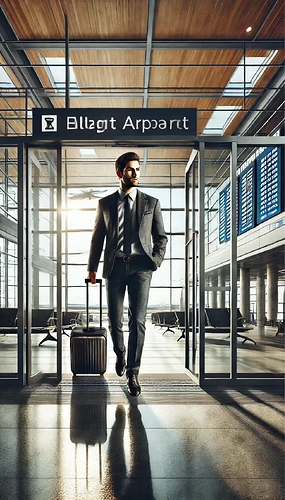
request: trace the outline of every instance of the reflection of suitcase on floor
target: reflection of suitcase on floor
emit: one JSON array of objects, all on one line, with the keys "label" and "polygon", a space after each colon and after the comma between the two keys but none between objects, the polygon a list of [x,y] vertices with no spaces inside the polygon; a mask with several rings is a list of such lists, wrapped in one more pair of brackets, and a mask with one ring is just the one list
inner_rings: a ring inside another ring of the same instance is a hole
[{"label": "reflection of suitcase on floor", "polygon": [[107,427],[106,404],[87,405],[82,405],[78,404],[74,405],[71,402],[70,437],[71,441],[78,444],[81,443],[89,445],[101,444],[105,442],[107,438]]},{"label": "reflection of suitcase on floor", "polygon": [[86,328],[82,326],[77,326],[72,330],[70,338],[71,360],[71,370],[74,375],[79,374],[102,374],[106,371],[107,353],[107,334],[106,329],[102,327],[102,279],[95,281],[100,284],[100,327],[89,327],[89,292],[88,285],[91,280],[86,278],[86,311],[87,313]]}]

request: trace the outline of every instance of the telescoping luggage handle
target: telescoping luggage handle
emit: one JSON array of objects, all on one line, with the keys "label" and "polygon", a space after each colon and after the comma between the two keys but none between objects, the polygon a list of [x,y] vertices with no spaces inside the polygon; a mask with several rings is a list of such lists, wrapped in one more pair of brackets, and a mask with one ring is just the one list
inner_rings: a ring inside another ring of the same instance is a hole
[{"label": "telescoping luggage handle", "polygon": [[[87,317],[86,324],[86,328],[83,329],[83,331],[88,332],[95,331],[96,329],[97,328],[89,327],[89,288],[88,286],[90,282],[91,284],[91,279],[86,277],[85,281],[86,287],[86,309]],[[96,279],[96,285],[97,283],[100,285],[99,296],[99,301],[100,321],[100,330],[102,327],[102,279]]]}]

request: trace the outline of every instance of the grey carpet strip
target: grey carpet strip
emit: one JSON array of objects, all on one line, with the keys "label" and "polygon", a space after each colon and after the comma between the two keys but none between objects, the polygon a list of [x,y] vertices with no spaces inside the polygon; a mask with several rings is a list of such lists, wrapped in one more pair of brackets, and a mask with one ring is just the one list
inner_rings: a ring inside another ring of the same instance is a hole
[{"label": "grey carpet strip", "polygon": [[0,404],[121,404],[154,404],[193,405],[208,404],[237,405],[260,402],[284,402],[283,388],[248,389],[213,389],[205,391],[195,384],[186,376],[180,376],[171,378],[160,375],[151,377],[145,375],[140,377],[142,393],[137,399],[128,395],[125,379],[110,376],[102,377],[75,377],[74,379],[64,380],[58,385],[44,383],[27,387],[20,390],[0,390]]}]

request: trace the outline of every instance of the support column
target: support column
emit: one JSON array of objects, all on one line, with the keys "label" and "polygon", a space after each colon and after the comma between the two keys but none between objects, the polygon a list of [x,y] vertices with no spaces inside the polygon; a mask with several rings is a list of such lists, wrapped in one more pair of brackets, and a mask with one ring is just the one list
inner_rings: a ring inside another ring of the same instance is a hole
[{"label": "support column", "polygon": [[[225,308],[225,290],[218,290],[217,295],[217,304],[218,308]],[[218,288],[224,288],[225,286],[225,276],[221,274],[219,274],[218,277]]]},{"label": "support column", "polygon": [[213,286],[214,290],[210,290],[209,295],[209,304],[210,308],[217,308],[217,278],[215,277],[211,277],[210,279],[211,289]]},{"label": "support column", "polygon": [[256,304],[257,324],[258,332],[260,336],[264,336],[265,314],[265,286],[264,273],[263,269],[259,269],[257,272],[256,289]]},{"label": "support column", "polygon": [[267,267],[267,320],[273,325],[275,324],[277,319],[278,305],[278,270],[276,264],[268,264]]},{"label": "support column", "polygon": [[241,268],[240,271],[240,310],[243,318],[244,317],[247,323],[250,321],[250,270],[247,268]]}]

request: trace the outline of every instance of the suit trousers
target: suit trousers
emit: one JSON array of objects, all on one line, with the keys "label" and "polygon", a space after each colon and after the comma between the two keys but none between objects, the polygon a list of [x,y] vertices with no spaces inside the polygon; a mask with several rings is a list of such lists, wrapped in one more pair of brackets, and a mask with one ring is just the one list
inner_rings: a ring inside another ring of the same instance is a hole
[{"label": "suit trousers", "polygon": [[126,290],[128,294],[128,322],[129,330],[127,356],[126,371],[127,375],[131,373],[138,374],[141,362],[141,359],[145,336],[145,322],[150,286],[152,275],[152,270],[148,268],[148,263],[144,256],[136,256],[134,266],[132,262],[124,262],[122,258],[116,258],[113,270],[110,276],[106,280],[106,289],[108,309],[109,327],[113,343],[114,352],[119,356],[126,352],[124,339],[123,324],[124,301]]}]

